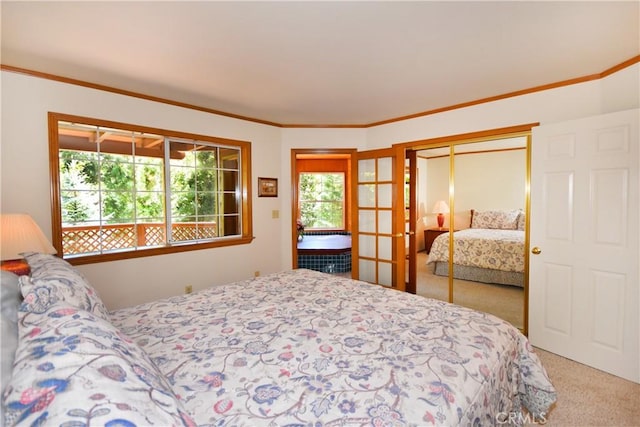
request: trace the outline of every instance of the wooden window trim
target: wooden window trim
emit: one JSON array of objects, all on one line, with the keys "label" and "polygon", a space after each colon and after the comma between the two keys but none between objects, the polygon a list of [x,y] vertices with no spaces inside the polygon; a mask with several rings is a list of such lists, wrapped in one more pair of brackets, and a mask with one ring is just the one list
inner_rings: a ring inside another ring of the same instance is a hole
[{"label": "wooden window trim", "polygon": [[242,141],[149,127],[53,112],[48,112],[49,160],[51,197],[52,243],[58,252],[58,256],[63,257],[62,242],[62,212],[60,187],[58,121],[66,121],[80,123],[85,123],[93,125],[162,135],[166,137],[198,140],[239,147],[241,154],[241,185],[242,223],[242,235],[238,237],[222,237],[215,241],[179,243],[169,244],[163,247],[146,248],[103,254],[74,256],[66,260],[74,265],[78,265],[159,255],[189,251],[245,244],[251,243],[253,239],[252,223],[251,156],[251,143],[247,141]]}]

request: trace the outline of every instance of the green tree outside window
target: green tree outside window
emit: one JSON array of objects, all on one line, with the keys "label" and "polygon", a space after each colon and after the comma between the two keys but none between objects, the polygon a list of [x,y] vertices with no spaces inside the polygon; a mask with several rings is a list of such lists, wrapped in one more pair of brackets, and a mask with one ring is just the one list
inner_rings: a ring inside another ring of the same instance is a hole
[{"label": "green tree outside window", "polygon": [[299,176],[299,196],[300,200],[299,204],[300,218],[306,230],[313,229],[345,229],[345,178],[344,173],[321,173],[301,173]]}]

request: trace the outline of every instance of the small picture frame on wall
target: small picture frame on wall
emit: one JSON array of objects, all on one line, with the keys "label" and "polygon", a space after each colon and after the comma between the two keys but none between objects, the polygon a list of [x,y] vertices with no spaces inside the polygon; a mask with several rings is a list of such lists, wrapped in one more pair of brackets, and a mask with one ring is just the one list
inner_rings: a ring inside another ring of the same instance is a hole
[{"label": "small picture frame on wall", "polygon": [[278,195],[277,178],[270,178],[258,177],[258,197],[277,197]]}]

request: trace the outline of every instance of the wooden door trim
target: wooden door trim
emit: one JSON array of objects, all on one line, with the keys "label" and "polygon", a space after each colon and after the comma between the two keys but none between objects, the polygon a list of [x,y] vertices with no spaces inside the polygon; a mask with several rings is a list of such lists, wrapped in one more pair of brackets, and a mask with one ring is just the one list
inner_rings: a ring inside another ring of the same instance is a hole
[{"label": "wooden door trim", "polygon": [[[297,248],[297,228],[298,184],[296,164],[297,156],[302,154],[331,155],[337,154],[350,156],[351,168],[351,180],[354,181],[354,173],[357,173],[357,169],[354,170],[355,157],[354,154],[357,153],[357,149],[345,148],[292,148],[290,152],[291,184],[291,222],[290,226],[291,234],[292,264],[293,269],[297,268],[298,263]],[[350,198],[351,208],[351,212],[353,209],[353,194]],[[354,244],[352,238],[352,260],[353,258]],[[345,186],[351,188],[351,183],[345,183]],[[352,227],[356,226],[352,219]],[[354,214],[350,213],[352,218]]]}]

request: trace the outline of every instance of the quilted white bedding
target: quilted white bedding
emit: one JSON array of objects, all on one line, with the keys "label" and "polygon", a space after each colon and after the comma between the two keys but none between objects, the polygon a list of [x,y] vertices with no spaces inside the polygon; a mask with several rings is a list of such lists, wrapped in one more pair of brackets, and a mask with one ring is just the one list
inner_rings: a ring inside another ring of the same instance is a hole
[{"label": "quilted white bedding", "polygon": [[[520,230],[470,228],[454,232],[454,264],[496,270],[518,272],[524,272],[524,240],[525,236],[524,231]],[[428,259],[427,264],[439,261],[449,262],[449,233],[443,233],[434,240]]]},{"label": "quilted white bedding", "polygon": [[212,287],[196,293],[153,302],[109,313],[87,280],[63,260],[48,255],[29,254],[32,276],[19,278],[24,299],[17,313],[18,341],[11,377],[3,387],[2,405],[4,425],[125,426],[306,426],[355,425],[392,426],[521,424],[533,416],[541,419],[555,400],[555,391],[526,338],[511,325],[489,314],[361,282],[308,270],[293,270],[236,283]]}]

